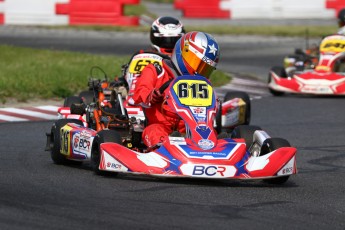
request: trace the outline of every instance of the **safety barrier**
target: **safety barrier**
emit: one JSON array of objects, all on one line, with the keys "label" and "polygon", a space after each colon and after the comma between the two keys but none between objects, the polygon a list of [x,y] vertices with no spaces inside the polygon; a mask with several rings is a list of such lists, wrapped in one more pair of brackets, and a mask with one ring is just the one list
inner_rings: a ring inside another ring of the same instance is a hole
[{"label": "safety barrier", "polygon": [[[230,11],[231,17],[233,19],[254,19],[258,18],[279,19],[292,19],[327,18],[335,18],[335,13],[333,9],[326,9],[326,2],[331,0],[267,0],[222,0],[220,8],[222,9],[226,9]],[[344,0],[336,0],[340,1],[344,2]]]},{"label": "safety barrier", "polygon": [[339,11],[345,8],[345,1],[343,0],[326,0],[326,8],[331,9],[335,9],[336,16],[338,15]]},{"label": "safety barrier", "polygon": [[4,24],[9,25],[65,25],[68,23],[67,16],[57,16],[55,13],[55,6],[56,2],[65,2],[69,0],[5,0],[0,3],[3,8],[3,16]]},{"label": "safety barrier", "polygon": [[139,25],[139,18],[132,16],[124,16],[123,10],[124,4],[138,4],[140,0],[97,0],[99,1],[91,0],[70,0],[70,3],[56,3],[56,15],[69,15],[69,24],[72,25],[133,25]]},{"label": "safety barrier", "polygon": [[4,0],[0,0],[0,25],[4,24],[4,6],[3,8],[4,4]]},{"label": "safety barrier", "polygon": [[222,0],[209,0],[205,1],[199,0],[175,0],[174,5],[175,9],[177,9],[182,10],[183,16],[188,18],[230,18],[230,11],[228,10],[221,10],[220,5]]}]

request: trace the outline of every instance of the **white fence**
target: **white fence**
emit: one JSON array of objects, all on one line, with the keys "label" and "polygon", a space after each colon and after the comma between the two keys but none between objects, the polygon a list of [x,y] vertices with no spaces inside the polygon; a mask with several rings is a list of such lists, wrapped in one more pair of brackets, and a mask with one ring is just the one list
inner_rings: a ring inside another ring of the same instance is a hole
[{"label": "white fence", "polygon": [[62,15],[56,15],[55,10],[56,3],[65,3],[70,1],[68,0],[6,0],[0,3],[0,13],[1,9],[4,14],[4,18],[5,24],[33,25],[68,25],[68,16]]},{"label": "white fence", "polygon": [[300,19],[309,18],[334,18],[336,14],[334,9],[326,9],[326,0],[222,0],[220,5],[221,9],[230,10],[232,19],[239,19],[262,18],[282,19],[287,18],[302,18]]}]

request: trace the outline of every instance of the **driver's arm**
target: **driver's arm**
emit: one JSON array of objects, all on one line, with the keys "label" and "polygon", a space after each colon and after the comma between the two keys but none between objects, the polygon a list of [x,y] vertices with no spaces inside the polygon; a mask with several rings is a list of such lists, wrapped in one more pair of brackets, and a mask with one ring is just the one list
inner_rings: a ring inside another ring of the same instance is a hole
[{"label": "driver's arm", "polygon": [[154,90],[157,80],[157,74],[155,68],[152,64],[150,64],[144,68],[136,83],[136,85],[133,97],[135,104],[139,104],[145,107],[149,107],[150,106],[149,101],[150,96]]}]

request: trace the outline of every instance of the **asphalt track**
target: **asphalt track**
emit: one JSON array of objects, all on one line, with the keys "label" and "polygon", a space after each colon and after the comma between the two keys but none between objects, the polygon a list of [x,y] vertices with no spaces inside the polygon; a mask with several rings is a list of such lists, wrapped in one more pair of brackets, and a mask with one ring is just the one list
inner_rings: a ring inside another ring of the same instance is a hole
[{"label": "asphalt track", "polygon": [[[345,229],[345,133],[345,115],[344,97],[306,97],[289,95],[282,97],[272,97],[264,90],[260,97],[252,100],[252,124],[259,125],[273,137],[284,137],[298,149],[297,162],[299,173],[282,186],[273,186],[260,182],[225,181],[178,179],[161,179],[139,176],[128,176],[124,175],[103,177],[94,175],[88,165],[78,166],[74,165],[64,166],[54,165],[50,159],[49,153],[44,151],[45,133],[50,129],[52,122],[9,123],[0,123],[0,229],[196,229]],[[18,29],[0,28],[0,43],[34,47],[71,50],[84,52],[129,54],[147,44],[143,35],[134,35],[124,36],[120,34],[98,33],[83,34],[30,29],[31,33]],[[218,37],[222,54],[220,69],[229,71],[256,74],[262,81],[266,80],[268,69],[273,65],[281,63],[282,57],[304,43],[303,39],[287,38],[283,39],[254,37]]]}]

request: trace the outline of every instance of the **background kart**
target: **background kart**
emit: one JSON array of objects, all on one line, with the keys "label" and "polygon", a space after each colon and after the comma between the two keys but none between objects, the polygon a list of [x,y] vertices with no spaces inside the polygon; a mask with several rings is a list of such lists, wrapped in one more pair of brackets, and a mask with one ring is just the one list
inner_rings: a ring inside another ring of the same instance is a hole
[{"label": "background kart", "polygon": [[129,136],[123,136],[115,130],[104,129],[98,132],[83,126],[82,122],[78,120],[63,119],[56,121],[47,137],[47,150],[51,151],[52,160],[58,164],[64,164],[70,160],[77,161],[90,161],[94,171],[99,174],[108,171],[116,173],[129,173],[168,177],[188,177],[222,179],[261,179],[273,183],[285,183],[290,175],[297,174],[296,163],[296,150],[285,139],[277,138],[270,138],[268,134],[259,127],[245,125],[236,127],[230,137],[226,132],[217,136],[213,126],[213,121],[216,113],[217,101],[214,90],[206,78],[195,76],[183,76],[173,80],[165,92],[166,103],[182,118],[186,125],[186,135],[176,135],[166,138],[161,145],[148,149],[138,147],[130,141]]},{"label": "background kart", "polygon": [[[59,118],[63,118],[78,119],[84,122],[86,125],[90,123],[90,120],[87,121],[87,114],[81,113],[79,109],[71,111],[71,106],[74,104],[78,104],[83,103],[92,107],[92,112],[96,107],[99,111],[110,106],[111,97],[115,97],[115,106],[112,106],[112,112],[117,111],[118,114],[124,115],[124,113],[128,114],[129,118],[136,119],[145,120],[144,112],[140,106],[134,105],[132,97],[135,89],[137,78],[141,73],[145,66],[151,63],[155,63],[162,64],[162,60],[168,56],[152,52],[138,52],[132,56],[128,64],[123,66],[123,70],[122,77],[113,81],[109,81],[108,78],[104,72],[104,80],[101,80],[94,77],[93,71],[95,67],[91,68],[91,77],[88,82],[89,90],[83,91],[77,96],[67,97],[64,102],[64,106],[58,109],[58,114]],[[215,126],[218,132],[229,130],[230,131],[236,126],[250,123],[251,109],[250,99],[247,93],[239,91],[230,91],[225,94],[215,121]],[[123,104],[125,112],[120,109],[119,104]],[[121,94],[122,99],[116,95]],[[116,103],[120,100],[125,102]],[[99,103],[96,106],[92,103]],[[102,116],[100,111],[99,116]]]},{"label": "background kart", "polygon": [[268,86],[271,93],[277,96],[287,93],[309,94],[316,95],[345,95],[345,67],[344,63],[345,57],[345,36],[338,35],[334,35],[325,38],[321,43],[320,48],[320,55],[318,63],[314,69],[299,71],[297,69],[293,71],[287,69],[287,68],[276,66],[270,70],[268,80]]}]

